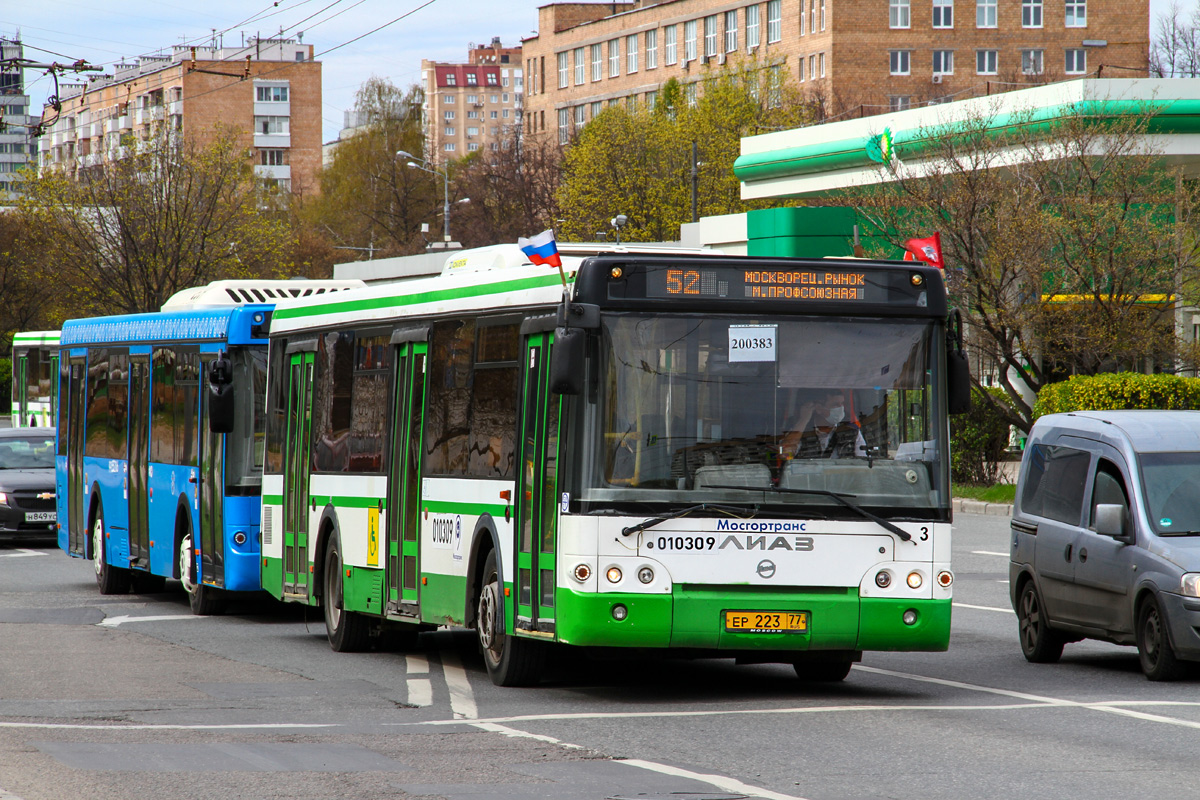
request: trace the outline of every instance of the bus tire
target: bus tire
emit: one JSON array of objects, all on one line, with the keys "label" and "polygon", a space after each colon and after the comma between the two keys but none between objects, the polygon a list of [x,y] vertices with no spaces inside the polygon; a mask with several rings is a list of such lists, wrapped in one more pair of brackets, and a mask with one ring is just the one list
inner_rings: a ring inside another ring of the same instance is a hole
[{"label": "bus tire", "polygon": [[796,660],[793,664],[797,677],[802,680],[816,682],[842,682],[848,675],[854,661],[851,655],[841,656],[834,653],[826,657]]},{"label": "bus tire", "polygon": [[366,648],[370,630],[368,622],[362,615],[344,608],[343,564],[336,531],[329,534],[326,546],[322,592],[324,616],[330,646],[336,652],[357,652]]},{"label": "bus tire", "polygon": [[205,585],[196,579],[196,560],[193,535],[189,527],[180,541],[179,552],[179,561],[180,579],[188,596],[190,608],[194,614],[199,616],[220,615],[226,611],[227,599],[223,591],[214,587]]},{"label": "bus tire", "polygon": [[495,685],[508,687],[533,685],[538,682],[543,665],[545,652],[539,642],[507,636],[502,588],[499,580],[495,551],[491,550],[485,561],[476,617],[476,624],[480,649],[489,675]]},{"label": "bus tire", "polygon": [[102,595],[115,595],[128,593],[130,586],[130,575],[128,570],[109,564],[107,560],[107,546],[104,521],[102,512],[98,507],[93,517],[92,528],[92,548],[94,567],[99,590]]}]

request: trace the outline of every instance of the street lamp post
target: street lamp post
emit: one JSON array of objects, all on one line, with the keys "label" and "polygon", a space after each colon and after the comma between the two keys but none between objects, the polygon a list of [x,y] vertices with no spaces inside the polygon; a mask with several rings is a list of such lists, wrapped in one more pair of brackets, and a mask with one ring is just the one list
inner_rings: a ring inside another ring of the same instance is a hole
[{"label": "street lamp post", "polygon": [[401,150],[396,152],[396,156],[411,159],[405,163],[408,168],[416,168],[436,175],[440,175],[443,179],[443,232],[444,242],[449,243],[451,240],[449,226],[448,175],[447,171],[428,166],[428,162],[406,151]]}]

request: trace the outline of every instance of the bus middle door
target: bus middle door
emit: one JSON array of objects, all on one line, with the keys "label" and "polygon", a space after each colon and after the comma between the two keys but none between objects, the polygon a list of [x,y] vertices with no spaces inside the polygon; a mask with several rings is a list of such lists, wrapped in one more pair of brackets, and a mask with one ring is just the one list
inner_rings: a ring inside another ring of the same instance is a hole
[{"label": "bus middle door", "polygon": [[149,354],[131,354],[129,358],[129,417],[130,433],[128,440],[129,481],[128,486],[130,567],[149,570],[150,564],[149,488],[148,483],[150,400]]},{"label": "bus middle door", "polygon": [[284,508],[283,596],[295,599],[309,599],[308,513],[312,438],[312,412],[315,351],[307,350],[288,355],[286,430],[284,452]]},{"label": "bus middle door", "polygon": [[204,584],[219,587],[225,587],[224,572],[225,543],[223,513],[224,481],[224,434],[211,432],[209,417],[209,371],[216,355],[206,353],[201,355],[200,381],[199,456],[200,483],[198,487],[201,566],[201,577]]},{"label": "bus middle door", "polygon": [[393,390],[392,445],[388,483],[388,503],[386,521],[387,553],[387,614],[419,618],[419,508],[421,455],[423,448],[423,417],[427,345],[424,341],[400,343],[394,351],[395,377]]},{"label": "bus middle door", "polygon": [[549,355],[552,336],[548,331],[528,335],[525,340],[519,449],[516,508],[516,555],[514,632],[541,638],[553,638],[555,631],[556,522],[557,514],[556,487],[559,397],[548,392]]},{"label": "bus middle door", "polygon": [[58,436],[67,436],[67,517],[69,553],[88,558],[88,521],[85,517],[85,487],[83,462],[86,437],[86,365],[87,361],[86,350],[78,355],[70,354],[67,375],[67,431],[58,430]]}]

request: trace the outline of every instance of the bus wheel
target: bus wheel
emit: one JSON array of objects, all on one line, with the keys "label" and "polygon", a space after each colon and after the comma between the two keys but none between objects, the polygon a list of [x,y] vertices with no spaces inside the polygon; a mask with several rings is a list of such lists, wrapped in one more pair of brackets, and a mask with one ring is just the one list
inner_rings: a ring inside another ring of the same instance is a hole
[{"label": "bus wheel", "polygon": [[506,687],[531,685],[537,683],[544,661],[544,651],[538,642],[507,636],[504,612],[503,592],[499,582],[495,551],[490,551],[485,562],[483,582],[479,597],[476,623],[480,648],[489,674],[494,684]]},{"label": "bus wheel", "polygon": [[100,593],[104,595],[124,594],[128,592],[130,587],[130,576],[128,570],[110,565],[107,560],[107,550],[103,514],[98,510],[92,523],[92,549],[95,572]]},{"label": "bus wheel", "polygon": [[793,664],[797,676],[803,680],[817,682],[840,682],[848,676],[854,660],[847,655],[846,657],[830,657],[810,660],[806,659],[798,660]]},{"label": "bus wheel", "polygon": [[200,616],[217,615],[223,614],[226,608],[227,600],[223,591],[214,587],[205,585],[196,579],[196,557],[193,544],[193,536],[190,529],[181,540],[179,551],[179,561],[180,579],[189,599],[189,604],[193,614]]},{"label": "bus wheel", "polygon": [[345,610],[344,605],[343,565],[336,533],[331,533],[327,542],[324,568],[323,605],[328,639],[332,649],[337,652],[353,652],[362,650],[368,645],[369,627],[366,620],[358,613]]}]

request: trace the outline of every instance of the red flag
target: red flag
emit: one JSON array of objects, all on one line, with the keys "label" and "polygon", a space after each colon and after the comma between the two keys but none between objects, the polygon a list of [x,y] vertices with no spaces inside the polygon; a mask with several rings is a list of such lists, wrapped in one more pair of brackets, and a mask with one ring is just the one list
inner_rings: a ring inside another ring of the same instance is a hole
[{"label": "red flag", "polygon": [[940,269],[944,269],[944,265],[939,233],[936,232],[927,238],[915,238],[907,240],[905,247],[906,251],[904,260],[913,260],[925,262]]}]

